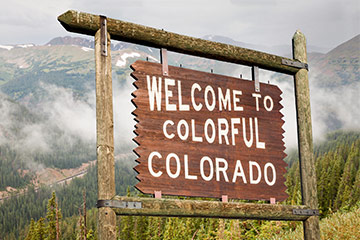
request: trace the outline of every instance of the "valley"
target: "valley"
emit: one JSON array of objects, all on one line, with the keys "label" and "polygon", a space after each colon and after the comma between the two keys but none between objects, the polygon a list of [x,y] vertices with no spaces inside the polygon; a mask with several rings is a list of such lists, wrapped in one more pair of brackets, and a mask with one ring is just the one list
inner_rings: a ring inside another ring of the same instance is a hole
[{"label": "valley", "polygon": [[[86,189],[88,209],[94,208],[96,201],[96,178],[95,97],[93,40],[73,37],[58,37],[41,46],[25,44],[0,46],[0,202],[0,239],[5,235],[20,236],[32,217],[37,220],[45,214],[46,202],[52,191],[56,191],[64,217],[76,216],[82,201],[82,192]],[[320,209],[323,216],[355,204],[360,189],[359,151],[360,112],[358,110],[358,95],[360,91],[360,58],[359,54],[360,34],[328,52],[310,52],[308,56],[310,69],[310,85],[313,122],[313,129],[315,137],[319,196]],[[139,59],[157,62],[159,58],[158,50],[114,41],[112,48],[114,99],[114,112],[116,167],[116,191],[118,195],[126,195],[129,186],[129,195],[141,194],[132,187],[136,184],[136,173],[133,169],[136,157],[130,150],[135,147],[132,141],[135,122],[130,114],[134,109],[131,103],[131,94],[135,89],[132,85],[130,64]],[[169,53],[169,64],[209,72],[237,77],[241,76],[245,79],[250,79],[250,68],[177,54]],[[286,160],[289,164],[287,176],[288,203],[299,204],[299,179],[296,152],[296,129],[292,124],[285,127],[288,156]],[[261,82],[278,85],[283,92],[285,122],[295,122],[294,103],[289,96],[293,92],[292,79],[288,76],[261,71]],[[273,48],[285,57],[284,48]],[[204,221],[202,225],[210,229],[212,223]],[[153,220],[149,220],[147,228],[150,229]],[[16,201],[8,197],[16,195]],[[170,220],[161,220],[168,225]],[[330,180],[332,185],[326,185]]]}]

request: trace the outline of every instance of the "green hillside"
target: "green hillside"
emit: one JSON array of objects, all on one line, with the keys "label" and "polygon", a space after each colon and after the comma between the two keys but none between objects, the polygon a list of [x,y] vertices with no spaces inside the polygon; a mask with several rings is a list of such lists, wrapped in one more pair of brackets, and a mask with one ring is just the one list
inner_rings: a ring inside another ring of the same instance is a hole
[{"label": "green hillside", "polygon": [[[360,198],[360,152],[360,132],[337,132],[329,135],[327,140],[316,146],[318,154],[316,158],[316,165],[318,188],[319,208],[321,212],[321,218],[326,217],[339,210],[346,211],[357,205]],[[191,238],[191,234],[198,230],[198,239],[211,238],[222,234],[230,239],[230,237],[242,236],[248,239],[257,239],[261,231],[261,236],[272,236],[275,231],[295,230],[299,223],[291,222],[280,222],[276,223],[269,221],[245,221],[241,222],[234,220],[191,219],[173,218],[162,219],[158,218],[148,218],[122,217],[127,220],[117,222],[123,235],[130,234],[130,239],[136,239],[133,235],[136,231],[140,231],[147,236],[151,235],[154,231],[158,233],[161,239],[167,235],[169,240],[175,235],[169,235],[168,231],[176,226],[183,226],[176,231],[178,239]],[[25,233],[19,230],[29,224],[31,217],[36,220],[45,215],[47,199],[51,198],[51,191],[48,187],[38,191],[30,190],[28,194],[17,197],[15,202],[11,199],[4,202],[0,207],[0,219],[4,219],[0,224],[0,235],[13,235],[17,237],[17,233]],[[94,208],[97,199],[96,168],[91,168],[84,178],[74,180],[68,185],[62,185],[55,189],[63,216],[77,218],[78,209],[82,202],[82,191],[86,188],[87,205],[89,209]],[[133,187],[136,182],[135,173],[132,169],[133,164],[130,159],[116,162],[116,191],[118,195],[125,195],[127,186]],[[289,197],[283,204],[301,204],[298,165],[296,159],[288,171],[286,184],[288,188]],[[160,224],[160,228],[155,231],[152,227]],[[138,220],[142,223],[141,230],[135,230],[140,228]],[[130,221],[129,227],[123,222]],[[335,135],[337,144],[333,145]],[[132,189],[132,194],[136,193]],[[141,239],[151,239],[146,237]]]},{"label": "green hillside", "polygon": [[[320,220],[320,227],[321,239],[324,240],[332,239],[333,240],[345,240],[360,239],[360,206],[358,205],[347,211],[340,211],[330,215],[325,218]],[[303,240],[303,228],[300,224],[295,230],[289,231],[282,231],[268,239],[275,240]]]}]

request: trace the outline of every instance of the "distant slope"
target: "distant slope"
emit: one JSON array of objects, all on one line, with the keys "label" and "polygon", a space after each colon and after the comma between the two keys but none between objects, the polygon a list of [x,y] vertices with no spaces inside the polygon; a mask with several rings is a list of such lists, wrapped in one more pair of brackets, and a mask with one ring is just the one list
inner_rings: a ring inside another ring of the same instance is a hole
[{"label": "distant slope", "polygon": [[335,88],[346,85],[350,87],[351,85],[360,81],[360,35],[358,35],[325,54],[321,55],[315,54],[309,54],[309,60],[311,65],[310,71],[313,71],[317,73],[316,80],[317,78],[317,85],[320,87],[331,88]]},{"label": "distant slope", "polygon": [[[43,94],[39,91],[39,82],[53,84],[74,90],[80,95],[95,87],[94,82],[95,73],[94,64],[94,52],[92,48],[92,42],[88,40],[80,38],[61,38],[52,40],[49,45],[41,46],[32,46],[25,48],[15,46],[8,50],[4,48],[0,48],[0,89],[5,93],[15,100],[21,101],[31,94],[36,97]],[[143,51],[128,48],[123,50],[112,51],[114,78],[117,79],[117,75],[122,76],[126,70],[128,72],[132,71],[128,67],[131,63],[128,61],[133,61],[137,58],[143,59],[150,58],[154,61],[154,57]],[[148,51],[152,50],[145,48]]]},{"label": "distant slope", "polygon": [[[251,44],[237,41],[227,37],[216,35],[207,35],[202,38],[204,39],[217,42],[233,45],[245,48],[253,49],[259,51],[275,54],[281,56],[291,57],[292,48],[290,44],[291,43],[291,39],[289,39],[289,45],[284,45],[268,46]],[[329,50],[330,49],[317,46],[315,46],[309,45],[311,46],[307,46],[307,51],[310,53],[325,53],[329,51]]]}]

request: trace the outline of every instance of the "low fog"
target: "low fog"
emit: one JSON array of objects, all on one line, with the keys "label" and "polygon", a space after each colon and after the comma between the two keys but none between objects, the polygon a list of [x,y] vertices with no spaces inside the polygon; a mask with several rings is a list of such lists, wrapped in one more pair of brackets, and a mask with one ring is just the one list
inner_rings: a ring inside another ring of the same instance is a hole
[{"label": "low fog", "polygon": [[[0,115],[0,145],[7,145],[23,154],[24,158],[30,153],[39,152],[52,152],[54,147],[62,143],[75,144],[74,139],[80,139],[95,148],[96,136],[95,90],[89,90],[79,98],[71,89],[42,83],[38,86],[46,93],[44,98],[33,108],[29,109],[30,113],[25,113],[26,109],[22,107],[26,103],[16,103],[8,99],[6,95],[1,92]],[[360,112],[358,108],[358,94],[360,90],[360,82],[356,82],[351,85],[333,89],[317,86],[317,73],[316,70],[309,72],[314,143],[323,140],[327,132],[339,128],[345,130],[359,130],[360,124]],[[115,142],[115,153],[129,153],[136,146],[132,141],[135,122],[131,113],[134,109],[131,100],[131,93],[136,89],[132,84],[134,80],[128,75],[125,81],[113,73],[114,128]],[[260,82],[275,84],[282,90],[282,101],[284,118],[285,122],[284,127],[285,131],[284,138],[287,150],[297,147],[297,133],[295,107],[293,78],[289,76],[279,80],[278,75],[267,71],[260,71]],[[250,79],[250,68],[240,67],[232,74],[238,76],[242,74],[244,79]],[[33,159],[27,159],[29,167],[34,165]]]}]

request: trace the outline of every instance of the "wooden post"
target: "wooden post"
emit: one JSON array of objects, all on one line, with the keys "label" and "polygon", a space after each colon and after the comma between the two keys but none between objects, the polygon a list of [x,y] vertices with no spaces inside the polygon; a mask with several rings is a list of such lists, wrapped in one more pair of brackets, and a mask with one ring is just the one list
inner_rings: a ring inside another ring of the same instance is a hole
[{"label": "wooden post", "polygon": [[[312,126],[311,121],[310,96],[309,89],[308,70],[302,69],[295,74],[294,79],[297,117],[298,137],[300,168],[302,199],[302,204],[314,209],[318,208],[317,193],[316,176],[313,152]],[[304,35],[300,31],[296,31],[293,38],[293,58],[303,63],[307,63],[306,40]],[[318,216],[312,216],[303,222],[304,230],[304,237],[306,240],[313,239],[320,239],[319,219]]]},{"label": "wooden post", "polygon": [[[113,123],[112,85],[110,43],[110,35],[103,32],[103,38],[107,37],[105,41],[107,49],[107,57],[102,53],[101,44],[101,28],[95,33],[95,53],[96,75],[96,110],[97,132],[97,152],[98,174],[98,199],[101,200],[112,199],[115,195],[115,182],[114,159],[114,146]],[[101,240],[116,239],[116,214],[110,207],[101,207],[98,211],[98,238]]]}]

